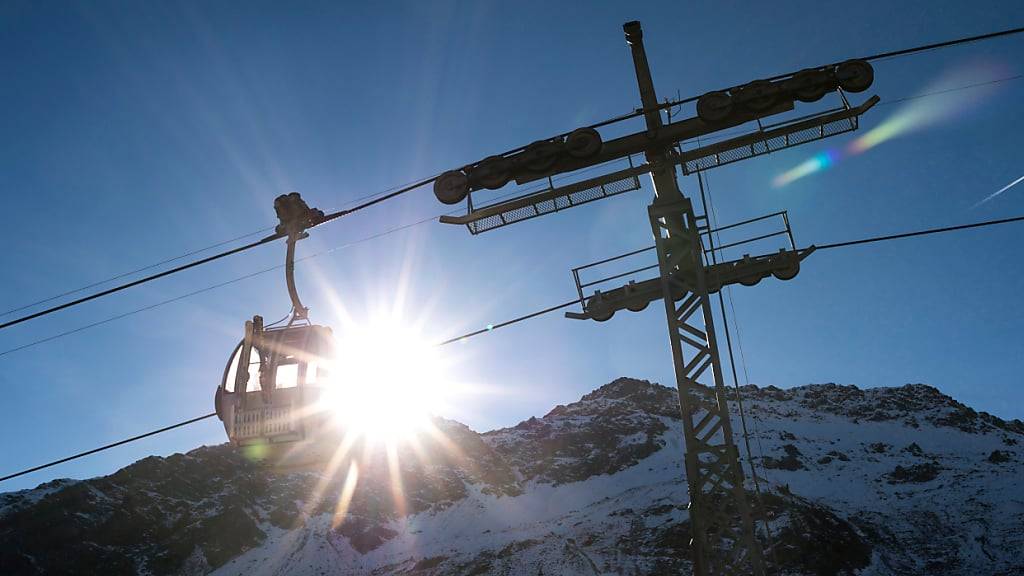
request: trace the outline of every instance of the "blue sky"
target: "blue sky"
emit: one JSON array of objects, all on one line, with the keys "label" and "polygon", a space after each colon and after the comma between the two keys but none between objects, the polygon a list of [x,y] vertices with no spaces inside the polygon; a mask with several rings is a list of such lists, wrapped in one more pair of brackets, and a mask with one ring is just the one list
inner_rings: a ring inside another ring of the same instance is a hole
[{"label": "blue sky", "polygon": [[[293,189],[324,209],[566,130],[629,111],[640,103],[621,23],[639,18],[660,96],[685,96],[850,57],[1024,24],[1024,5],[1002,2],[821,2],[551,3],[547,2],[279,3],[103,3],[51,5],[11,1],[0,6],[0,182],[5,198],[3,310],[273,224],[273,197]],[[926,382],[974,407],[1007,418],[1024,418],[1021,229],[1011,226],[815,254],[793,282],[768,281],[732,290],[750,381],[785,387],[825,381],[876,387]],[[275,319],[288,311],[282,277],[275,271],[1,357],[5,401],[0,406],[1,474],[207,412],[229,352],[252,313]],[[574,294],[570,267],[651,244],[646,212],[652,191],[645,177],[643,190],[472,238],[464,229],[430,222],[300,264],[299,281],[316,321],[332,324],[336,300],[356,319],[367,318],[402,297],[406,316],[438,340],[567,300]],[[708,172],[711,191],[722,223],[787,208],[799,244],[822,243],[1024,213],[1024,185],[973,209],[976,202],[1024,174],[1020,152],[1022,79],[967,98],[930,127],[900,137],[780,189],[771,180],[819,151],[846,144],[842,137]],[[453,377],[474,387],[443,414],[481,430],[516,424],[624,374],[670,384],[672,373],[662,309],[655,306],[599,324],[547,316],[445,349]],[[0,332],[1,351],[281,263],[284,245],[274,245]],[[886,102],[918,93],[952,70],[990,70],[1006,76],[1024,73],[1024,38],[1014,37],[876,63],[875,92]],[[207,422],[3,484],[4,491],[33,486],[53,477],[102,475],[149,454],[166,454],[225,439],[218,421]],[[427,189],[314,231],[299,254],[318,252],[445,211]],[[880,106],[863,119],[865,130],[882,122],[900,106]],[[696,180],[686,176],[683,190],[696,194]]]}]

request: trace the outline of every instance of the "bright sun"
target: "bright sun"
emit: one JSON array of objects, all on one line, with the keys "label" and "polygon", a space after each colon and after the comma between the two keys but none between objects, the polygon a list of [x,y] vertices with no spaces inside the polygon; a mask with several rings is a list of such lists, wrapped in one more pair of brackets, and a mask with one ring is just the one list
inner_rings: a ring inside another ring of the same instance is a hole
[{"label": "bright sun", "polygon": [[441,410],[451,390],[450,380],[446,376],[439,348],[395,319],[377,318],[365,325],[349,325],[337,334],[335,357],[331,371],[331,380],[324,397],[325,407],[333,413],[338,424],[348,431],[377,441],[394,442],[412,437],[429,424],[429,417]]}]

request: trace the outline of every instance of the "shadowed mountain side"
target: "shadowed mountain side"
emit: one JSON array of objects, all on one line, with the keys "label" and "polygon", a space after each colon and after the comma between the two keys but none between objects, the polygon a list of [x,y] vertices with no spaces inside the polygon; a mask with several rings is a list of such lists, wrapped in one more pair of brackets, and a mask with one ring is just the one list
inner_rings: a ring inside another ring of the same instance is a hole
[{"label": "shadowed mountain side", "polygon": [[[460,423],[436,419],[432,431],[391,451],[355,441],[329,472],[308,470],[276,475],[237,454],[230,446],[205,447],[166,458],[149,457],[104,478],[53,481],[32,490],[0,494],[0,574],[215,574],[251,576],[285,574],[656,574],[689,569],[687,495],[682,466],[682,442],[675,390],[622,377],[569,404],[509,428],[478,434]],[[790,574],[1012,574],[1024,571],[1018,552],[1024,544],[1024,505],[1016,488],[1022,473],[1024,424],[976,412],[926,385],[870,389],[824,384],[784,390],[749,386],[742,389],[757,465],[771,491],[762,498],[774,547],[768,554]]]}]

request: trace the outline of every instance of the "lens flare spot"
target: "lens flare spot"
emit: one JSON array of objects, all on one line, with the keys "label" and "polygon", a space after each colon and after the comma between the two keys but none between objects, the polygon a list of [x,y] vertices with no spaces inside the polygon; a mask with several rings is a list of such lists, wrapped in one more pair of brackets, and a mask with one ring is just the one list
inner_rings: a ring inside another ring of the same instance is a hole
[{"label": "lens flare spot", "polygon": [[819,153],[795,167],[777,176],[773,180],[773,187],[778,188],[786,185],[794,181],[827,168],[834,164],[838,159],[838,155],[835,151],[827,150]]},{"label": "lens flare spot", "polygon": [[245,458],[249,459],[251,461],[258,462],[263,460],[267,457],[268,451],[268,447],[264,444],[255,444],[242,447],[242,452]]},{"label": "lens flare spot", "polygon": [[773,186],[777,188],[828,168],[840,159],[858,155],[900,136],[908,135],[963,116],[975,108],[995,92],[997,81],[1006,77],[1009,71],[1005,65],[984,61],[971,61],[954,67],[929,84],[883,121],[854,140],[842,152],[832,151],[818,154],[773,179]]}]

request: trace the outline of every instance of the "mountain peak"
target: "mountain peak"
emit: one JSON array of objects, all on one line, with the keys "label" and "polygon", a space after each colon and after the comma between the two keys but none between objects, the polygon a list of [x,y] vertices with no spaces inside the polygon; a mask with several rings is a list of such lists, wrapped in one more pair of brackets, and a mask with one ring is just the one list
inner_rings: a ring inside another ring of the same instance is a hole
[{"label": "mountain peak", "polygon": [[[229,445],[202,447],[185,454],[145,458],[109,476],[84,480],[57,480],[29,490],[0,495],[0,573],[13,575],[46,573],[253,576],[403,573],[430,576],[449,574],[659,574],[689,571],[689,520],[681,425],[675,390],[642,380],[620,377],[573,402],[511,427],[480,434],[455,421],[436,419],[434,432],[392,452],[357,442],[334,474],[315,471],[275,474],[242,457]],[[757,469],[782,572],[796,575],[1024,573],[1018,552],[1024,545],[1024,509],[1017,490],[1024,463],[1024,426],[979,413],[924,384],[865,389],[829,383],[787,388],[746,386],[741,389],[748,419],[754,419]],[[345,488],[354,465],[359,469],[354,490]],[[703,403],[712,393],[703,386],[696,391]],[[949,502],[957,502],[957,514],[948,514]],[[747,449],[736,428],[738,449]]]},{"label": "mountain peak", "polygon": [[647,381],[625,377],[620,377],[581,397],[579,401],[572,403],[567,406],[558,406],[545,417],[569,414],[601,414],[609,411],[616,412],[633,409],[653,415],[678,418],[677,394],[675,389]]},{"label": "mountain peak", "polygon": [[806,385],[787,389],[767,387],[746,386],[742,388],[743,395],[754,399],[780,401],[791,401],[802,407],[818,412],[847,417],[855,421],[880,421],[899,420],[914,428],[928,422],[936,426],[954,427],[965,432],[978,433],[988,430],[998,430],[1024,435],[1024,424],[1019,420],[1006,421],[985,412],[978,412],[929,385],[916,383],[895,387],[860,388],[856,386],[827,383]]},{"label": "mountain peak", "polygon": [[621,399],[636,395],[649,396],[657,393],[659,390],[672,391],[668,388],[645,380],[640,380],[627,377],[620,377],[583,396],[580,401],[586,401],[600,398]]}]

